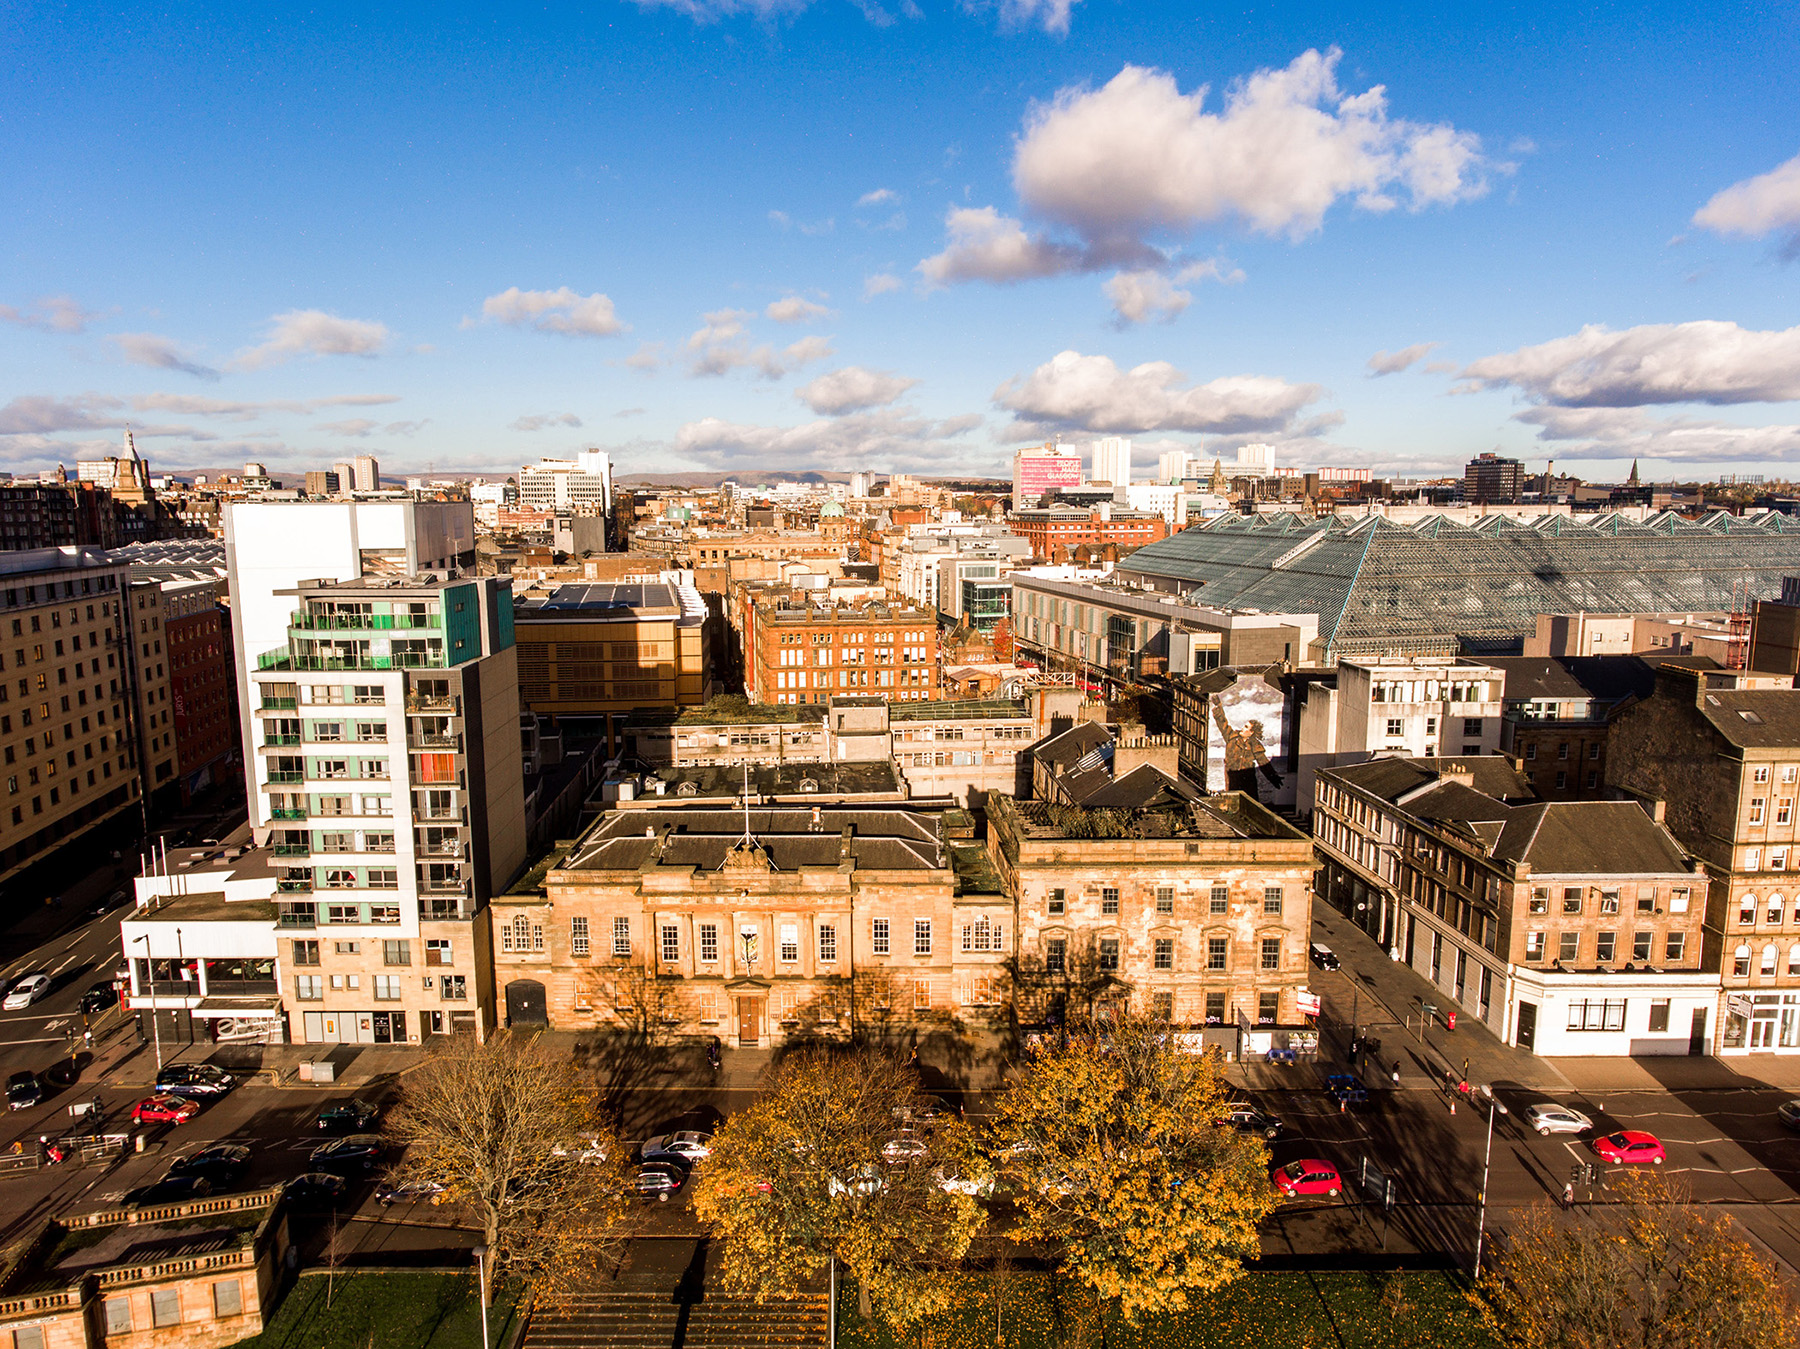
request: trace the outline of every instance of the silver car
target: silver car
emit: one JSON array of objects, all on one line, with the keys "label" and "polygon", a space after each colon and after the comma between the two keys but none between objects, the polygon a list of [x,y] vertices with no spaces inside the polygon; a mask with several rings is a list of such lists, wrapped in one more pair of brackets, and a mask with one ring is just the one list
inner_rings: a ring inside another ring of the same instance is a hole
[{"label": "silver car", "polygon": [[697,1131],[679,1131],[650,1138],[642,1146],[640,1156],[646,1160],[658,1157],[677,1157],[691,1165],[710,1156],[712,1135]]},{"label": "silver car", "polygon": [[1524,1121],[1543,1136],[1553,1134],[1579,1134],[1594,1128],[1594,1121],[1581,1112],[1552,1102],[1543,1102],[1528,1106],[1524,1112]]}]

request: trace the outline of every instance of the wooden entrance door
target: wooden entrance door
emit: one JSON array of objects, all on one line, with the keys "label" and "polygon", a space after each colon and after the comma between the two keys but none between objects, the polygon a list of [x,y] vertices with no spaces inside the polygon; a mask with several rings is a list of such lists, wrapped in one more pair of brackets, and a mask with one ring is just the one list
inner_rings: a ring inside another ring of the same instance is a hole
[{"label": "wooden entrance door", "polygon": [[759,1043],[761,1036],[761,999],[753,997],[741,997],[736,1000],[738,1017],[740,1045],[754,1047]]}]

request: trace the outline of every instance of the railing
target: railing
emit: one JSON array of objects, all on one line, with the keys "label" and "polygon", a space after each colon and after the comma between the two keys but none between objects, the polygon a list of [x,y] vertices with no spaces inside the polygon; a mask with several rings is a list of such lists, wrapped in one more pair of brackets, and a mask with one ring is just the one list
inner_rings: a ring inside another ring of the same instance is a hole
[{"label": "railing", "polygon": [[441,649],[422,653],[406,652],[396,653],[389,656],[365,656],[353,658],[300,655],[290,656],[283,652],[279,664],[258,668],[284,668],[302,671],[372,671],[407,668],[444,668],[445,662]]},{"label": "railing", "polygon": [[415,814],[416,818],[424,820],[461,821],[464,817],[464,809],[458,805],[448,807],[428,807],[419,809]]},{"label": "railing", "polygon": [[0,1300],[0,1318],[9,1318],[31,1313],[41,1313],[74,1308],[80,1305],[82,1291],[78,1286],[15,1298]]},{"label": "railing", "polygon": [[267,775],[267,781],[276,784],[295,784],[303,782],[305,778],[305,772],[286,770],[272,771]]},{"label": "railing", "polygon": [[279,915],[277,921],[278,927],[286,929],[315,929],[318,925],[316,914],[283,913]]},{"label": "railing", "polygon": [[459,698],[453,694],[409,694],[406,699],[406,710],[410,713],[442,712],[456,715],[459,705]]},{"label": "railing", "polygon": [[[427,920],[445,921],[450,920],[466,920],[473,917],[473,906],[440,900],[421,900],[423,907],[422,917]],[[428,958],[427,965],[431,963]]]},{"label": "railing", "polygon": [[300,735],[289,733],[270,733],[265,735],[262,748],[299,746],[302,739]]},{"label": "railing", "polygon": [[261,701],[259,710],[264,712],[277,711],[291,711],[298,709],[298,698],[289,698],[273,697],[265,695]]},{"label": "railing", "polygon": [[461,839],[443,842],[419,844],[415,849],[415,855],[425,857],[450,857],[461,858],[466,856],[466,845]]},{"label": "railing", "polygon": [[60,1225],[66,1229],[135,1225],[162,1222],[171,1218],[198,1217],[271,1207],[281,1195],[280,1186],[265,1189],[132,1210],[124,1209],[101,1210],[59,1219]]},{"label": "railing", "polygon": [[272,845],[271,851],[274,856],[298,857],[307,857],[311,855],[313,850],[310,844],[301,844],[286,843]]},{"label": "railing", "polygon": [[409,736],[409,747],[416,749],[460,749],[461,737],[452,733],[414,733]]},{"label": "railing", "polygon": [[308,819],[309,812],[304,809],[282,808],[273,808],[271,812],[271,818],[279,820],[300,821]]},{"label": "railing", "polygon": [[[256,1257],[254,1249],[247,1241],[237,1250],[98,1271],[95,1276],[96,1284],[103,1289],[150,1280],[162,1281],[174,1276],[224,1270],[254,1265]],[[138,1210],[139,1215],[163,1211],[159,1209]],[[138,1221],[158,1221],[141,1217]],[[168,1216],[181,1216],[173,1213]]]},{"label": "railing", "polygon": [[289,627],[297,629],[312,630],[382,631],[435,629],[443,626],[441,614],[371,614],[361,615],[343,614],[331,615],[294,611],[291,615]]},{"label": "railing", "polygon": [[294,879],[282,878],[277,880],[277,891],[285,893],[310,893],[314,888],[311,878],[303,879]]}]

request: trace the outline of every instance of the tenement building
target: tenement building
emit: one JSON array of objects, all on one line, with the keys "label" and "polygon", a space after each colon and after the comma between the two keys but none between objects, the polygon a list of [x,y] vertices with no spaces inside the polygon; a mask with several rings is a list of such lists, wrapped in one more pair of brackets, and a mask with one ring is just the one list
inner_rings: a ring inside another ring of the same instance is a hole
[{"label": "tenement building", "polygon": [[1269,1048],[1274,1028],[1300,1026],[1307,975],[1313,854],[1311,841],[1265,807],[1236,792],[1189,802],[1168,801],[1141,811],[1114,811],[992,797],[988,807],[990,856],[1015,909],[1018,949],[1017,1015],[1024,1025],[1122,1008],[1186,1025],[1216,1028],[1211,1037],[1241,1053]]},{"label": "tenement building", "polygon": [[1313,830],[1324,861],[1319,892],[1439,990],[1438,1012],[1478,1019],[1509,1043],[1546,1055],[1663,1055],[1710,1053],[1718,977],[1706,956],[1708,878],[1661,822],[1654,801],[1538,801],[1508,759],[1486,756],[1461,759],[1389,758],[1322,770],[1317,777]]},{"label": "tenement building", "polygon": [[745,613],[745,689],[752,701],[775,704],[828,703],[834,693],[861,693],[899,702],[936,699],[939,688],[938,629],[935,609],[870,599],[856,605],[816,604],[799,592],[757,596]]},{"label": "tenement building", "polygon": [[731,1046],[771,1046],[800,1031],[845,1034],[892,1025],[988,1019],[1004,1004],[1004,963],[1012,950],[1012,907],[983,864],[979,845],[949,837],[958,816],[899,807],[673,806],[613,812],[542,874],[493,904],[493,956],[508,1023],[578,1030],[606,1026],[718,1036]]},{"label": "tenement building", "polygon": [[1609,737],[1606,764],[1608,786],[1646,800],[1667,800],[1667,825],[1712,875],[1707,914],[1708,967],[1719,972],[1722,989],[1720,1053],[1800,1053],[1800,854],[1800,826],[1795,809],[1800,793],[1800,689],[1739,686],[1769,678],[1665,663],[1659,668],[1653,695],[1617,714]]}]

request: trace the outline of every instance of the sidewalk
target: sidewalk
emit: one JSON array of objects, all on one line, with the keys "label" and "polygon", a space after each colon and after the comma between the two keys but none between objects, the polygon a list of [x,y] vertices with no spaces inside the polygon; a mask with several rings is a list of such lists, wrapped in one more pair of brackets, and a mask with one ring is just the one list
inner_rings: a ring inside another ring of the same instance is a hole
[{"label": "sidewalk", "polygon": [[1400,1057],[1402,1087],[1440,1086],[1447,1070],[1463,1076],[1465,1060],[1469,1081],[1553,1094],[1569,1091],[1572,1084],[1553,1062],[1506,1044],[1473,1017],[1463,1017],[1454,1033],[1445,1029],[1441,1018],[1421,1027],[1421,1002],[1444,1007],[1454,1005],[1448,995],[1385,951],[1350,920],[1323,900],[1315,900],[1313,911],[1314,935],[1336,953],[1343,967],[1339,976],[1315,970],[1313,983],[1324,999],[1327,1019],[1348,1025],[1353,1017],[1366,1028],[1377,1023],[1377,1007],[1386,1009],[1389,1025],[1377,1028],[1382,1044],[1381,1058],[1391,1070],[1394,1057]]},{"label": "sidewalk", "polygon": [[1721,1059],[1709,1056],[1679,1056],[1631,1058],[1561,1058],[1549,1061],[1574,1085],[1583,1092],[1666,1091],[1780,1091],[1800,1096],[1800,1059],[1767,1055]]},{"label": "sidewalk", "polygon": [[[251,1085],[333,1092],[361,1090],[378,1081],[390,1080],[425,1061],[417,1045],[220,1045],[202,1040],[190,1045],[184,1041],[162,1045],[162,1063],[215,1061]],[[158,1073],[155,1045],[139,1041],[129,1023],[121,1034],[97,1048],[94,1061],[82,1074],[82,1083],[114,1088],[150,1088]],[[315,1083],[299,1079],[300,1063],[325,1060],[334,1065],[333,1081]]]}]

